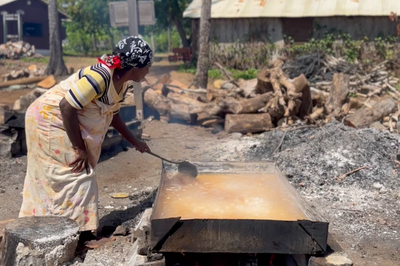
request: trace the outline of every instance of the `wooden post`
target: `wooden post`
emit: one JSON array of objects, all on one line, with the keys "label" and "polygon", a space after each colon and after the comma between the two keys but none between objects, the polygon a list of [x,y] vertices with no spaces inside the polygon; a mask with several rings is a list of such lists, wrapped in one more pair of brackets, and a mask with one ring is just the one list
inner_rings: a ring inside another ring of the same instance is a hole
[{"label": "wooden post", "polygon": [[138,20],[137,1],[135,0],[128,0],[128,4],[129,20],[129,34],[133,36],[137,36],[138,34]]},{"label": "wooden post", "polygon": [[168,52],[171,52],[171,37],[170,30],[170,26],[168,26]]},{"label": "wooden post", "polygon": [[156,50],[156,49],[154,41],[154,33],[152,29],[151,34],[151,43],[154,54]]},{"label": "wooden post", "polygon": [[143,120],[144,115],[143,112],[143,92],[142,88],[141,83],[133,82],[133,88],[134,98],[136,109],[136,117],[139,121]]}]

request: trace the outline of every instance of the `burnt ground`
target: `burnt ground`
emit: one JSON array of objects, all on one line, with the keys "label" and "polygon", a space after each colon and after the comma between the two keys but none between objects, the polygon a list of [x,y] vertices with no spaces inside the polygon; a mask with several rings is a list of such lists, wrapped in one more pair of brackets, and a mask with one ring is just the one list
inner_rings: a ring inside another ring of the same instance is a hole
[{"label": "burnt ground", "polygon": [[[282,141],[281,145],[272,158],[288,179],[312,207],[325,217],[330,223],[330,232],[348,253],[356,265],[381,265],[390,266],[400,265],[400,212],[398,208],[400,201],[400,167],[394,161],[400,142],[400,136],[368,129],[362,130],[355,130],[336,123],[329,124],[319,129],[305,129],[284,133],[280,131],[272,131],[250,137],[237,134],[228,135],[222,132],[213,135],[207,128],[174,124],[165,124],[154,120],[145,122],[144,132],[152,138],[147,142],[152,150],[173,159],[185,159],[203,161],[215,161],[238,160],[247,161],[267,160]],[[137,214],[145,207],[151,206],[152,193],[157,187],[160,177],[161,161],[146,154],[141,154],[132,149],[125,151],[117,149],[112,153],[104,154],[97,169],[99,186],[101,222],[102,226],[132,225]],[[1,172],[0,177],[0,217],[4,220],[16,217],[22,198],[21,194],[26,164],[26,157],[22,157],[0,161]],[[341,182],[337,181],[337,177],[361,166],[369,167],[344,178]],[[128,192],[132,197],[125,199],[114,199],[109,196],[114,192]],[[138,206],[139,200],[142,204]]]}]

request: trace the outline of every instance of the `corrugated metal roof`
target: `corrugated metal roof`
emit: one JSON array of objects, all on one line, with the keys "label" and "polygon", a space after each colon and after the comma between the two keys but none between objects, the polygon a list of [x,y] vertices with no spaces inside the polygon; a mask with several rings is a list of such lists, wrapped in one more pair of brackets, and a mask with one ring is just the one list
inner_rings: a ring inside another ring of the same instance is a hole
[{"label": "corrugated metal roof", "polygon": [[[315,17],[338,16],[389,16],[391,12],[400,13],[400,0],[212,0],[212,18],[241,18],[264,17]],[[183,13],[183,16],[189,18],[200,18],[201,4],[202,0],[194,0]]]}]

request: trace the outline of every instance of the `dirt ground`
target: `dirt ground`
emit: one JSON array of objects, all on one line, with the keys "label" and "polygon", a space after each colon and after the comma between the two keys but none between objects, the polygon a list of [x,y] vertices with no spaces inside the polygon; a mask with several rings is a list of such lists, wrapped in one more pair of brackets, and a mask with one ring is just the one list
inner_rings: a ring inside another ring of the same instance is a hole
[{"label": "dirt ground", "polygon": [[[400,210],[400,180],[399,167],[393,160],[400,143],[400,136],[391,134],[379,134],[375,131],[356,131],[337,124],[328,125],[320,129],[306,129],[285,134],[279,130],[249,137],[238,134],[213,133],[207,128],[177,124],[168,124],[155,120],[149,121],[144,121],[144,133],[150,136],[148,143],[153,151],[172,159],[186,159],[196,161],[250,161],[265,160],[271,156],[288,179],[312,207],[322,214],[330,223],[330,232],[349,255],[355,265],[376,266],[400,266]],[[102,226],[130,225],[140,210],[136,207],[138,199],[143,195],[148,196],[156,189],[160,180],[161,160],[146,154],[141,154],[132,149],[125,151],[119,148],[110,153],[103,154],[96,170],[99,187],[99,206]],[[0,220],[17,218],[22,199],[21,195],[26,168],[26,156],[16,158],[0,160]],[[174,71],[171,76],[185,84],[190,83],[193,77],[188,74],[176,73],[177,66],[157,62],[149,76],[150,82],[162,74]],[[341,184],[336,181],[337,176],[363,165],[370,167],[346,178]],[[114,199],[109,195],[115,192],[126,192],[134,196],[124,199]],[[83,61],[68,59],[67,65],[74,63],[75,69],[95,59]],[[283,138],[282,146],[276,153],[272,153]],[[151,206],[150,199],[147,205]]]}]

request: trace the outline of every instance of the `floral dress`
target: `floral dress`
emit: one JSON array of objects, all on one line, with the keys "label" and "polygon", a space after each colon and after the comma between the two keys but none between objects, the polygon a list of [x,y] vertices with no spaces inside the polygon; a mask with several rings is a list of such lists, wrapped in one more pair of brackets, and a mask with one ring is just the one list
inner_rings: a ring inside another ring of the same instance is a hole
[{"label": "floral dress", "polygon": [[[97,64],[80,70],[48,91],[30,105],[26,113],[25,126],[28,151],[28,163],[23,192],[23,201],[20,212],[19,217],[30,216],[45,216],[49,215],[64,216],[75,220],[80,227],[80,231],[96,230],[99,224],[98,205],[98,189],[94,169],[98,162],[104,137],[113,119],[113,115],[117,114],[127,89],[126,85],[118,94],[112,82],[113,70],[102,64]],[[59,106],[60,102],[64,97],[74,107],[78,110],[78,121],[83,139],[88,151],[90,170],[89,175],[85,171],[77,174],[71,172],[72,168],[67,165],[75,159],[75,152],[65,130]]]}]

